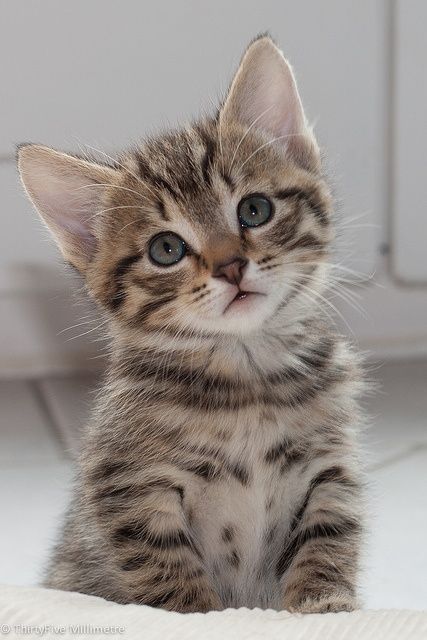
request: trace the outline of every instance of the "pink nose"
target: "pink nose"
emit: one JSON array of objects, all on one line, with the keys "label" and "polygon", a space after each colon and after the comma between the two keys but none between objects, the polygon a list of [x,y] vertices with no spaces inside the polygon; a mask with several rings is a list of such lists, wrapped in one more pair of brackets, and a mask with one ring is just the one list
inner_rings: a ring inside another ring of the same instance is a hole
[{"label": "pink nose", "polygon": [[215,277],[221,278],[225,279],[228,283],[239,285],[242,279],[244,269],[247,264],[247,260],[239,257],[234,257],[226,263],[219,264],[214,266],[213,275]]}]

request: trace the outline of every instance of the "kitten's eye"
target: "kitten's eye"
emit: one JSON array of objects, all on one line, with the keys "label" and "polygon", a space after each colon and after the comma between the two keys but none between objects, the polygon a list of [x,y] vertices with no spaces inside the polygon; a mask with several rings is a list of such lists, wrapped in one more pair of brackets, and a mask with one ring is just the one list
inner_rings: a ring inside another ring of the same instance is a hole
[{"label": "kitten's eye", "polygon": [[247,227],[256,227],[265,224],[271,217],[273,210],[272,204],[266,197],[255,195],[244,198],[238,205],[238,217],[242,226]]},{"label": "kitten's eye", "polygon": [[166,232],[154,236],[151,241],[149,247],[149,254],[152,261],[157,264],[164,266],[168,266],[179,262],[185,255],[187,250],[185,242],[176,234],[171,232]]}]

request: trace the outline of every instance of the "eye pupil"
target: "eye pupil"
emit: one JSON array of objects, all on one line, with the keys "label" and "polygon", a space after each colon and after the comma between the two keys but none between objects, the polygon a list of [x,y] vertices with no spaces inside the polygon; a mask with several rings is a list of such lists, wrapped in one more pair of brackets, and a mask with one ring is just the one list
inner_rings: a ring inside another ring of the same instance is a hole
[{"label": "eye pupil", "polygon": [[261,195],[251,195],[241,200],[238,206],[238,216],[240,223],[243,227],[256,227],[264,224],[271,218],[273,211],[273,206],[269,199]]}]

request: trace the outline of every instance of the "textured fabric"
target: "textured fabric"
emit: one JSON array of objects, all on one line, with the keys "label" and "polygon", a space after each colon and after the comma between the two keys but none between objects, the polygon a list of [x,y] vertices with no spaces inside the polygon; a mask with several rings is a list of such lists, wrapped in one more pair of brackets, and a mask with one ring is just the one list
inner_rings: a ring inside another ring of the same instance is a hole
[{"label": "textured fabric", "polygon": [[401,610],[358,611],[353,613],[303,615],[267,610],[230,609],[206,614],[178,614],[144,606],[115,604],[96,597],[45,589],[4,586],[0,588],[0,637],[15,638],[35,637],[54,638],[117,638],[145,640],[264,640],[378,640],[422,640],[427,638],[427,612]]}]

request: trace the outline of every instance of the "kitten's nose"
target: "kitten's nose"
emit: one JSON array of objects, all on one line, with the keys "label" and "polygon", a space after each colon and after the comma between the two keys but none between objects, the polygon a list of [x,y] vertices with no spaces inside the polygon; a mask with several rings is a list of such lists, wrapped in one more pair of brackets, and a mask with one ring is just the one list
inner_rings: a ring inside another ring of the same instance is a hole
[{"label": "kitten's nose", "polygon": [[228,283],[239,285],[242,279],[243,275],[243,271],[247,264],[247,260],[243,258],[239,257],[232,257],[228,262],[214,265],[213,276],[216,277],[221,277],[225,279]]}]

